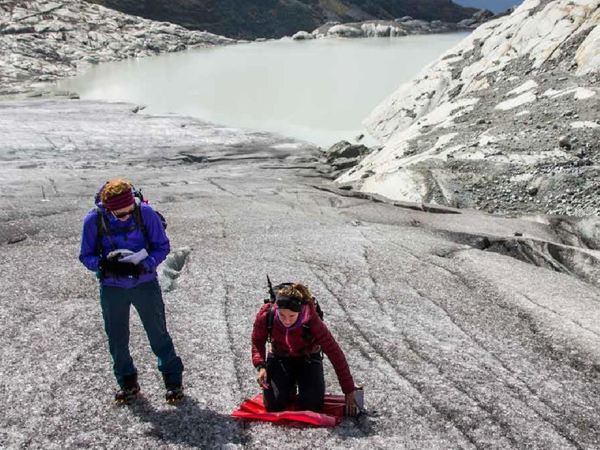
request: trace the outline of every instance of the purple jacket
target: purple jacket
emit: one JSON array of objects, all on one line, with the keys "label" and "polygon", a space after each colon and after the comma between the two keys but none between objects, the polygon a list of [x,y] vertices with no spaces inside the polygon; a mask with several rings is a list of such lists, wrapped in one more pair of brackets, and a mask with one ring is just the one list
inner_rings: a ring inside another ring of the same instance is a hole
[{"label": "purple jacket", "polygon": [[[141,203],[141,214],[150,242],[147,243],[143,231],[138,228],[126,233],[116,233],[109,236],[103,235],[101,245],[102,258],[107,256],[114,249],[126,249],[136,252],[146,248],[149,256],[140,263],[146,272],[137,278],[122,276],[105,278],[100,281],[102,285],[119,287],[128,289],[157,278],[156,268],[166,257],[170,251],[170,244],[160,218],[148,204]],[[98,254],[97,241],[98,236],[96,210],[92,209],[84,219],[80,253],[79,259],[87,269],[95,272],[99,270],[99,262],[101,258]],[[99,204],[100,212],[105,215],[109,230],[126,230],[136,223],[132,215],[125,221],[121,221],[115,218]]]}]

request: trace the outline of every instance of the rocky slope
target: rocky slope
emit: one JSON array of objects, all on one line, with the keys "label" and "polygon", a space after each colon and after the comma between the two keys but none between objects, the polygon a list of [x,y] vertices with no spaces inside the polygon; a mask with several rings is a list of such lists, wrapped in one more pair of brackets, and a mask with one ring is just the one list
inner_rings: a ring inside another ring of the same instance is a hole
[{"label": "rocky slope", "polygon": [[250,1],[230,0],[158,0],[150,2],[143,0],[90,0],[94,2],[131,14],[138,15],[156,20],[163,20],[179,24],[191,29],[207,30],[222,35],[247,38],[289,36],[300,30],[313,30],[328,21],[345,22],[352,22],[379,19],[391,20],[408,15],[428,21],[439,20],[454,22],[470,18],[476,9],[462,7],[449,0],[406,0],[400,1],[378,0],[273,0]]},{"label": "rocky slope", "polygon": [[600,66],[600,2],[596,0],[528,0],[510,15],[484,24],[461,43],[426,68],[413,80],[403,85],[364,122],[382,146],[337,180],[360,191],[377,193],[393,199],[429,202],[501,212],[519,211],[583,215],[600,213],[600,196],[597,191],[600,175],[599,70]]},{"label": "rocky slope", "polygon": [[58,78],[73,75],[88,64],[152,55],[163,52],[178,51],[187,48],[232,43],[230,39],[204,32],[186,30],[180,26],[134,17],[97,5],[92,5],[82,0],[5,0],[0,3],[0,80],[0,95],[13,95],[34,90],[40,82],[54,81]]}]

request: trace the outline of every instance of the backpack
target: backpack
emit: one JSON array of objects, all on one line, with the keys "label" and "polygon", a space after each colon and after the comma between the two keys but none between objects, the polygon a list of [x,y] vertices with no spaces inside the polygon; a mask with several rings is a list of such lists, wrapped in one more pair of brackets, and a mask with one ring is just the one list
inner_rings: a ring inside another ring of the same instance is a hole
[{"label": "backpack", "polygon": [[[267,314],[266,326],[267,330],[267,342],[272,343],[272,333],[274,321],[274,316],[275,312],[273,306],[276,301],[275,289],[279,290],[281,288],[285,286],[289,286],[293,284],[288,282],[279,284],[274,288],[268,275],[267,278],[269,293],[269,298],[264,300],[264,304],[269,304],[269,308]],[[302,338],[307,342],[311,342],[314,338],[307,323],[302,324]],[[317,300],[313,296],[313,300],[316,311],[321,320],[323,318],[324,314]]]},{"label": "backpack", "polygon": [[[124,230],[110,230],[106,218],[102,213],[99,207],[95,207],[97,223],[97,243],[98,255],[102,253],[101,243],[104,235],[108,236],[114,251],[116,249],[110,237],[112,235],[122,233],[126,237],[129,232],[139,229],[143,232],[147,246],[150,242],[148,233],[141,214],[141,203],[148,203],[148,201],[144,199],[142,192],[132,186],[134,198],[136,200],[132,214],[134,222],[130,227]],[[158,215],[165,230],[167,229],[167,222],[164,216],[159,211],[153,210]],[[95,200],[98,201],[98,195]]]}]

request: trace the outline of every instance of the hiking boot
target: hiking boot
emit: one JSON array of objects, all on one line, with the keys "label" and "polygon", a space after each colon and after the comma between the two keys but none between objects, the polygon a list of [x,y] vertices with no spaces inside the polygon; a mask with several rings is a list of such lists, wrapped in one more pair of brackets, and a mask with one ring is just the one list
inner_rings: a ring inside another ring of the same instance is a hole
[{"label": "hiking boot", "polygon": [[140,391],[140,385],[136,382],[134,386],[128,387],[122,387],[116,392],[115,397],[115,403],[120,404],[129,404],[132,399],[137,396]]},{"label": "hiking boot", "polygon": [[137,373],[132,375],[124,376],[119,390],[115,394],[115,403],[120,404],[129,404],[132,399],[140,392],[140,386],[137,380]]},{"label": "hiking boot", "polygon": [[183,397],[184,397],[183,386],[180,385],[176,386],[168,387],[165,395],[165,399],[166,403],[174,404],[180,402]]}]

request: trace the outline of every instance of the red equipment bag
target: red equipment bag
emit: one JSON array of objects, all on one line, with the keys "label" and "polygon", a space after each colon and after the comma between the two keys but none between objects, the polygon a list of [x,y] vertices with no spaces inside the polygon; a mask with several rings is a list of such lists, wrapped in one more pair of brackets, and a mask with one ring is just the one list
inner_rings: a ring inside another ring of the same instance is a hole
[{"label": "red equipment bag", "polygon": [[281,412],[267,412],[263,402],[263,396],[260,394],[252,399],[245,401],[238,410],[234,411],[231,416],[240,418],[275,422],[284,421],[292,421],[301,422],[324,427],[335,427],[340,423],[344,412],[345,397],[340,395],[326,395],[324,404],[323,413],[318,413],[310,411],[296,411],[293,399],[289,410]]}]

